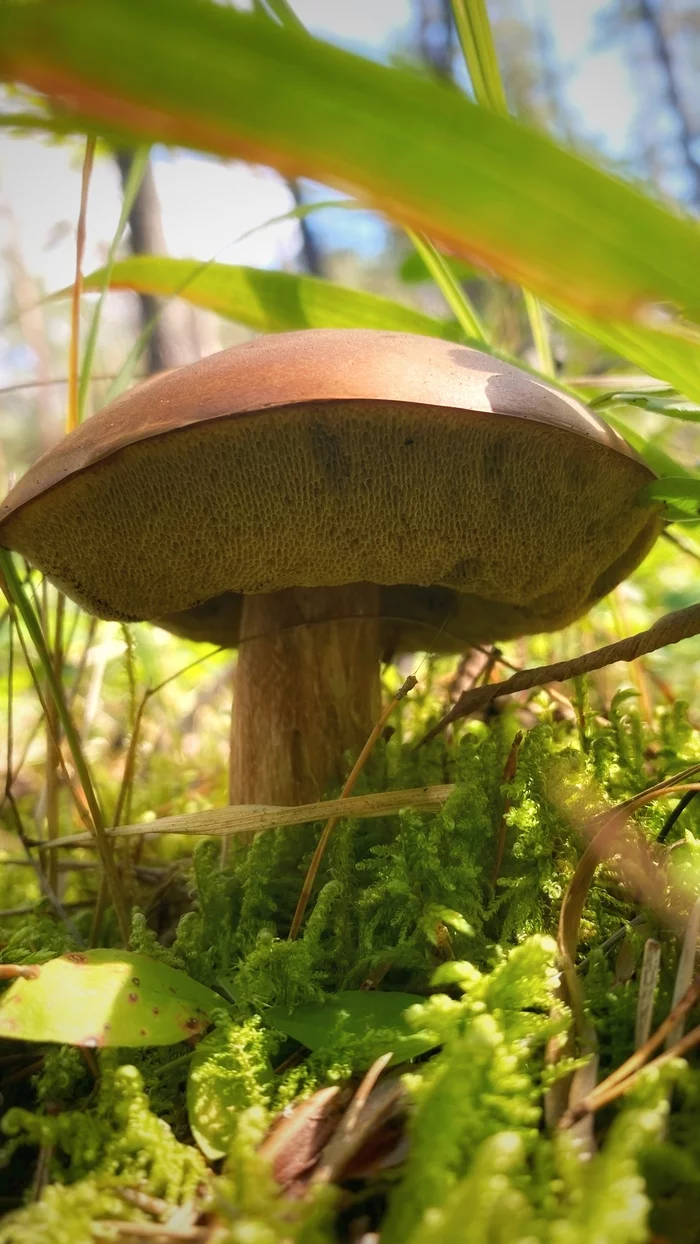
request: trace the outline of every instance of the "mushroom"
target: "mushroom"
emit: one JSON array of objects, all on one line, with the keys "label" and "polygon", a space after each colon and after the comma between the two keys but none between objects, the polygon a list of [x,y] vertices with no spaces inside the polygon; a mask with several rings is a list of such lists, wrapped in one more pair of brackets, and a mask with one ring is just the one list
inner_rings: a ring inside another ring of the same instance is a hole
[{"label": "mushroom", "polygon": [[641,562],[661,529],[658,508],[635,503],[651,472],[615,432],[574,398],[530,374],[484,353],[439,339],[370,330],[314,330],[262,337],[145,382],[102,410],[42,457],[17,484],[0,508],[0,543],[22,554],[71,598],[101,618],[151,621],[182,635],[238,647],[232,725],[231,802],[290,805],[320,798],[343,774],[346,752],[360,748],[379,713],[381,654],[427,648],[448,651],[562,627],[582,614]]}]

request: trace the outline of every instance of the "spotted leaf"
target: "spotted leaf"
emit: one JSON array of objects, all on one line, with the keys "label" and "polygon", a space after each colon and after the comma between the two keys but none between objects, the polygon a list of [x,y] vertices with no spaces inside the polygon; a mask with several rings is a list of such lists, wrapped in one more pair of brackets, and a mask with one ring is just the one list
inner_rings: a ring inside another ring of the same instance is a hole
[{"label": "spotted leaf", "polygon": [[187,975],[142,954],[103,949],[96,949],[64,955],[39,966],[33,978],[16,980],[0,999],[0,1036],[38,1042],[52,1042],[87,1047],[121,1046],[132,1047],[173,1044],[203,1032],[209,1025],[212,1009],[226,1006],[222,998]]}]

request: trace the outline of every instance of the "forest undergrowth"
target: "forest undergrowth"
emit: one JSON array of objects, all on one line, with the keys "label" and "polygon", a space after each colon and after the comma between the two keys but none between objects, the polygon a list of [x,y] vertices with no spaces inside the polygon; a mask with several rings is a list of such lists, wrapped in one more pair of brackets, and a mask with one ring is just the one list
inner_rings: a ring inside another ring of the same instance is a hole
[{"label": "forest undergrowth", "polygon": [[[700,802],[691,800],[674,822],[679,795],[663,793],[639,807],[587,880],[580,869],[583,852],[609,810],[700,762],[700,736],[681,702],[657,711],[651,725],[630,688],[616,693],[607,713],[591,709],[581,682],[571,708],[540,693],[533,706],[491,710],[418,748],[398,717],[362,775],[355,793],[455,784],[441,811],[341,821],[329,842],[302,934],[290,941],[288,931],[321,825],[267,831],[234,852],[222,870],[220,839],[198,840],[190,864],[174,859],[156,902],[146,902],[143,877],[167,860],[171,839],[124,840],[119,846],[121,874],[141,904],[133,910],[130,949],[186,973],[221,997],[208,1034],[175,1045],[94,1049],[5,1041],[0,1059],[3,1100],[1,1174],[7,1215],[0,1226],[1,1244],[78,1244],[95,1238],[220,1240],[246,1244],[369,1239],[381,1228],[382,1244],[444,1244],[458,1238],[487,1242],[696,1240],[700,1218],[699,1070],[691,1053],[630,1074],[623,1093],[576,1119],[576,1104],[633,1055],[644,1008],[648,1033],[664,1021],[678,997],[679,960],[700,890]],[[90,938],[91,910],[77,905],[67,926],[43,902],[30,914],[5,917],[0,961],[22,967],[79,952]],[[5,857],[0,873],[1,906],[14,906],[31,873]],[[376,998],[410,994],[405,1020],[383,1017]],[[294,1015],[307,1017],[308,1046],[286,1032]],[[120,944],[110,909],[99,944]],[[343,1023],[343,998],[352,1013],[364,997],[361,1023]],[[85,873],[75,872],[65,898],[84,893]],[[650,987],[645,964],[657,946],[658,972]],[[575,958],[566,971],[573,927]]]}]

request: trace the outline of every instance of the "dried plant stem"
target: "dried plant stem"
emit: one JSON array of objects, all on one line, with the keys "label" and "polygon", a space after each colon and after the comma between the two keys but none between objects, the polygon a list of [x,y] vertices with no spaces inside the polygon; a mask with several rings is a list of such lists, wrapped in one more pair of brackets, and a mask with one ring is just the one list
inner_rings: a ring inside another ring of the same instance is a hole
[{"label": "dried plant stem", "polygon": [[[392,700],[383,711],[368,738],[343,788],[340,799],[345,799],[350,795],[363,768],[388,718],[400,702],[417,684],[417,680],[412,674],[405,681]],[[340,818],[340,814],[335,814],[330,816],[319,840],[306,876],[293,918],[289,934],[289,940],[294,940],[298,934],[318,871],[332,831]]]},{"label": "dried plant stem", "polygon": [[[700,974],[693,981],[683,997],[672,1010],[653,1035],[591,1093],[563,1116],[560,1125],[563,1129],[568,1127],[586,1114],[599,1109],[632,1086],[634,1077],[643,1068],[651,1054],[662,1044],[678,1023],[684,1019],[700,997]],[[684,1038],[649,1065],[658,1066],[681,1054],[700,1040],[700,1028],[695,1028]]]},{"label": "dried plant stem", "polygon": [[635,1032],[635,1049],[639,1050],[648,1042],[651,1031],[655,994],[659,975],[661,958],[661,947],[659,942],[654,939],[648,938],[645,944],[643,956],[636,1017]]},{"label": "dried plant stem", "polygon": [[[107,838],[133,837],[173,833],[197,836],[222,836],[255,833],[272,829],[290,827],[324,819],[330,815],[366,819],[390,815],[406,807],[438,812],[456,788],[453,783],[323,801],[292,807],[244,805],[230,806],[161,818],[151,823],[128,825],[105,831]],[[51,845],[51,849],[95,845],[93,834],[80,833],[63,837]]]},{"label": "dried plant stem", "polygon": [[502,682],[472,689],[462,694],[456,704],[420,741],[421,746],[442,731],[448,724],[483,708],[496,698],[535,688],[550,682],[560,682],[601,669],[617,662],[631,662],[646,654],[700,633],[700,603],[662,616],[649,628],[634,635],[578,657],[530,670],[521,671]]},{"label": "dried plant stem", "polygon": [[[700,1025],[694,1028],[674,1045],[649,1063],[644,1068],[640,1068],[626,1078],[608,1086],[608,1081],[604,1081],[597,1089],[595,1095],[581,1101],[574,1111],[577,1118],[582,1118],[584,1114],[597,1111],[626,1093],[636,1085],[641,1070],[652,1068],[657,1069],[684,1055],[700,1043]],[[572,1122],[565,1115],[561,1127],[572,1127]]]},{"label": "dried plant stem", "polygon": [[[688,920],[681,948],[672,998],[671,1006],[673,1010],[686,994],[691,984],[694,974],[698,940],[700,933],[700,898],[693,905]],[[666,1039],[666,1047],[671,1049],[683,1035],[684,1023],[682,1017],[669,1033]]]}]

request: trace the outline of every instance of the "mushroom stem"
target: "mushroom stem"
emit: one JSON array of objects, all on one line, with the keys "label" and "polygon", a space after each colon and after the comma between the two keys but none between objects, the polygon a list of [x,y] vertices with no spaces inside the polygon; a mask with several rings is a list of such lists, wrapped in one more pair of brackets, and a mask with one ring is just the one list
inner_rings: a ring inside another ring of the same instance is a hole
[{"label": "mushroom stem", "polygon": [[380,676],[379,588],[373,584],[356,584],[332,588],[289,589],[244,598],[232,713],[230,799],[233,804],[273,804],[291,806],[323,798],[331,785],[340,783],[346,775],[346,752],[361,749],[380,712]]}]

